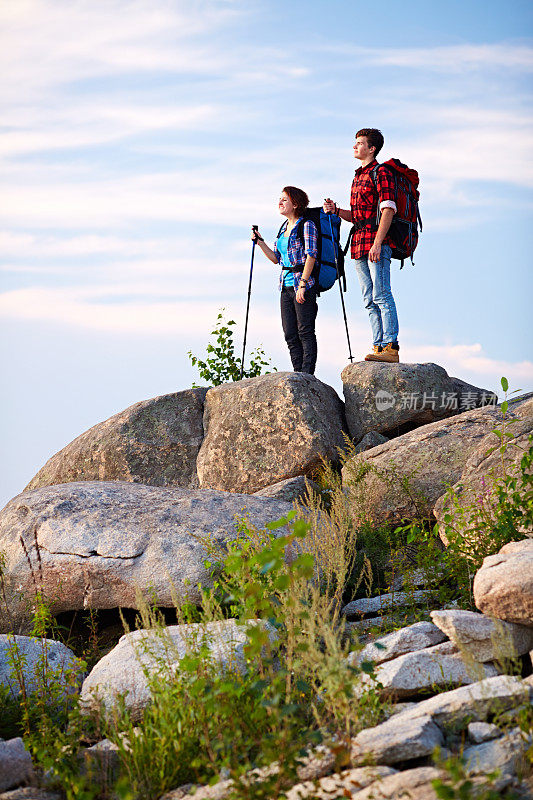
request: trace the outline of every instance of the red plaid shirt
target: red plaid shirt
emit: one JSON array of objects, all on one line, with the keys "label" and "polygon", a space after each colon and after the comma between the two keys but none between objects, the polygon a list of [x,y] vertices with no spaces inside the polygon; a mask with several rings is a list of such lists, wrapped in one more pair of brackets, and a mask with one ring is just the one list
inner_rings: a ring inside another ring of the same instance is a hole
[{"label": "red plaid shirt", "polygon": [[[351,255],[353,259],[361,258],[367,255],[373,245],[377,228],[376,223],[378,204],[387,201],[392,201],[396,204],[394,180],[388,169],[377,169],[377,192],[371,173],[378,164],[377,159],[364,167],[359,167],[356,171],[352,185],[350,202],[353,224],[365,226],[355,232],[352,239],[351,248]],[[391,238],[387,235],[383,243],[392,245]]]}]

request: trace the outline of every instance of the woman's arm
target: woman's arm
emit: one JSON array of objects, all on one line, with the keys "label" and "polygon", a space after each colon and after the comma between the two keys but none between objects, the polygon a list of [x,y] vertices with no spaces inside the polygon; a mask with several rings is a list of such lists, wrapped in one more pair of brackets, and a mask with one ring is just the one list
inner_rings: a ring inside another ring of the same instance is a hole
[{"label": "woman's arm", "polygon": [[258,230],[252,230],[252,234],[251,239],[256,242],[256,243],[265,255],[271,262],[275,264],[279,263],[279,260],[276,254],[265,242]]},{"label": "woman's arm", "polygon": [[318,240],[318,236],[315,224],[311,220],[304,223],[303,231],[304,235],[304,251],[306,255],[306,260],[296,295],[297,302],[301,303],[305,302],[305,295],[306,281],[311,275],[316,261]]}]

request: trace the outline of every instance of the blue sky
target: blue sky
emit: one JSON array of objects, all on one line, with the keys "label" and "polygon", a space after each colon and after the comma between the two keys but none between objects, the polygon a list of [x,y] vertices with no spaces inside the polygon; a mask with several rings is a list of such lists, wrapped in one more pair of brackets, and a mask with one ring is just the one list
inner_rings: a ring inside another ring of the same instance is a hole
[{"label": "blue sky", "polygon": [[[327,194],[346,207],[354,168],[351,146],[358,127],[380,126],[386,139],[382,160],[395,155],[420,171],[424,229],[413,267],[393,268],[393,288],[399,311],[402,359],[411,362],[435,361],[459,377],[493,390],[505,374],[513,388],[533,389],[531,334],[531,79],[533,56],[530,3],[482,1],[346,3],[217,0],[192,3],[179,0],[19,0],[2,4],[0,173],[3,186],[0,215],[2,362],[2,502],[19,493],[47,458],[89,427],[137,401],[190,386],[197,377],[185,354],[202,353],[221,306],[238,322],[238,347],[243,327],[250,258],[249,226],[256,222],[270,240],[280,224],[276,203],[284,184],[302,186],[317,206]],[[258,253],[256,258],[248,346],[262,343],[279,369],[290,368],[279,319],[276,269]],[[317,327],[319,346],[317,376],[341,391],[339,373],[348,361],[337,289],[321,297]],[[361,358],[370,346],[370,330],[354,274],[349,267],[347,304],[353,350]]]}]

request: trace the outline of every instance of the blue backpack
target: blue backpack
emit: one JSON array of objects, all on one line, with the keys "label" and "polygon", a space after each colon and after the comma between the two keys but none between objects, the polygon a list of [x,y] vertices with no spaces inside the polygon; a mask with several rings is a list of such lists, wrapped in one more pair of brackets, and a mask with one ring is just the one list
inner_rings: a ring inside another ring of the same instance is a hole
[{"label": "blue backpack", "polygon": [[[345,292],[346,290],[346,279],[344,269],[344,254],[340,244],[340,229],[341,221],[338,215],[332,214],[326,214],[321,207],[307,208],[297,226],[296,234],[304,244],[303,227],[304,223],[309,220],[315,224],[317,231],[317,247],[318,253],[312,275],[315,279],[317,284],[317,295],[332,288],[338,277],[342,278]],[[290,271],[302,271],[300,266]],[[281,233],[284,223],[278,233],[278,238]]]}]

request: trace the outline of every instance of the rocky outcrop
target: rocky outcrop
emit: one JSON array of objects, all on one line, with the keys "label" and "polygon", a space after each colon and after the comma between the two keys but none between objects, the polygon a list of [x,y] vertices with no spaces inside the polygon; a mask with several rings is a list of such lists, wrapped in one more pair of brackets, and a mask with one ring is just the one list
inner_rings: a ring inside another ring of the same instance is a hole
[{"label": "rocky outcrop", "polygon": [[520,541],[508,543],[496,554],[485,558],[481,567],[474,579],[474,597],[477,608],[483,613],[509,622],[533,627],[533,538]]},{"label": "rocky outcrop", "polygon": [[359,362],[348,365],[341,374],[343,383],[346,406],[346,417],[350,434],[356,442],[372,430],[390,437],[399,434],[402,426],[415,427],[436,421],[477,407],[496,403],[496,395],[492,392],[473,386],[455,378],[451,378],[443,368],[434,363],[416,364],[384,364],[376,362]]},{"label": "rocky outcrop", "polygon": [[[220,546],[237,535],[237,520],[245,516],[257,527],[262,528],[269,522],[285,516],[293,506],[284,502],[207,490],[171,489],[119,482],[77,482],[48,487],[23,493],[10,501],[0,513],[0,551],[6,555],[5,581],[9,607],[16,621],[25,619],[34,594],[34,576],[39,580],[53,612],[91,608],[138,607],[138,592],[161,606],[172,607],[176,599],[200,600],[198,584],[211,585],[210,574],[204,563],[208,554],[201,542],[202,537]],[[33,575],[21,543],[21,539],[33,564]],[[2,623],[13,629],[6,615],[2,614]],[[40,565],[36,551],[36,541],[40,552]]]},{"label": "rocky outcrop", "polygon": [[252,493],[290,477],[310,474],[319,467],[323,458],[337,462],[340,448],[344,447],[343,433],[345,426],[343,404],[333,389],[309,374],[281,372],[216,387],[207,392],[204,419],[205,436],[196,462],[200,487],[236,492]]},{"label": "rocky outcrop", "polygon": [[402,718],[398,715],[377,726],[363,730],[352,740],[352,749],[351,756],[352,764],[356,765],[368,762],[370,756],[375,763],[379,764],[390,765],[415,759],[431,754],[437,746],[442,746],[444,741],[442,733],[438,727],[429,716],[420,715],[415,718]]},{"label": "rocky outcrop", "polygon": [[[109,711],[115,707],[119,697],[123,697],[125,705],[135,717],[139,718],[151,699],[150,674],[161,674],[172,675],[185,655],[197,652],[203,646],[207,646],[213,660],[221,671],[237,670],[241,672],[245,669],[244,646],[247,642],[246,627],[231,619],[226,621],[172,626],[158,630],[137,630],[122,637],[114,649],[98,662],[83,683],[81,694],[81,702],[85,713],[98,712],[102,709]],[[271,640],[276,639],[273,629],[268,628]]]},{"label": "rocky outcrop", "polygon": [[515,658],[528,652],[533,646],[533,628],[492,619],[484,615],[464,610],[452,609],[431,612],[431,619],[461,651],[467,653],[476,661],[484,662],[509,658]]},{"label": "rocky outcrop", "polygon": [[[499,447],[500,441],[492,431],[486,434],[470,452],[460,477],[453,487],[454,495],[459,498],[465,511],[464,520],[464,528],[470,527],[471,516],[467,510],[469,506],[477,505],[481,500],[487,512],[498,504],[497,498],[493,493],[494,481],[502,477],[504,470],[508,473],[516,469],[529,445],[529,438],[533,431],[533,395],[528,394],[509,405],[508,420],[505,426],[506,451],[502,454]],[[439,535],[444,544],[448,544],[444,516],[450,509],[450,497],[446,494],[437,500],[433,512],[439,524]],[[523,533],[527,533],[525,520],[523,526]],[[483,529],[486,521],[482,521]]]},{"label": "rocky outcrop", "polygon": [[23,690],[28,695],[40,690],[53,674],[56,688],[61,688],[65,691],[72,691],[73,683],[71,677],[81,676],[80,665],[73,652],[60,642],[48,639],[38,639],[32,637],[0,634],[0,684],[8,689],[14,698]]},{"label": "rocky outcrop", "polygon": [[80,481],[128,481],[156,486],[193,488],[198,486],[196,472],[196,459],[203,437],[203,408],[207,388],[193,388],[139,402],[86,431],[49,459],[27,486],[26,490],[52,485]]},{"label": "rocky outcrop", "polygon": [[445,493],[448,486],[457,482],[462,474],[469,456],[490,431],[501,422],[502,416],[498,408],[487,407],[465,412],[444,420],[425,425],[350,459],[342,469],[343,481],[353,504],[366,519],[372,519],[375,523],[388,522],[393,524],[418,516],[430,516],[437,500]]}]

